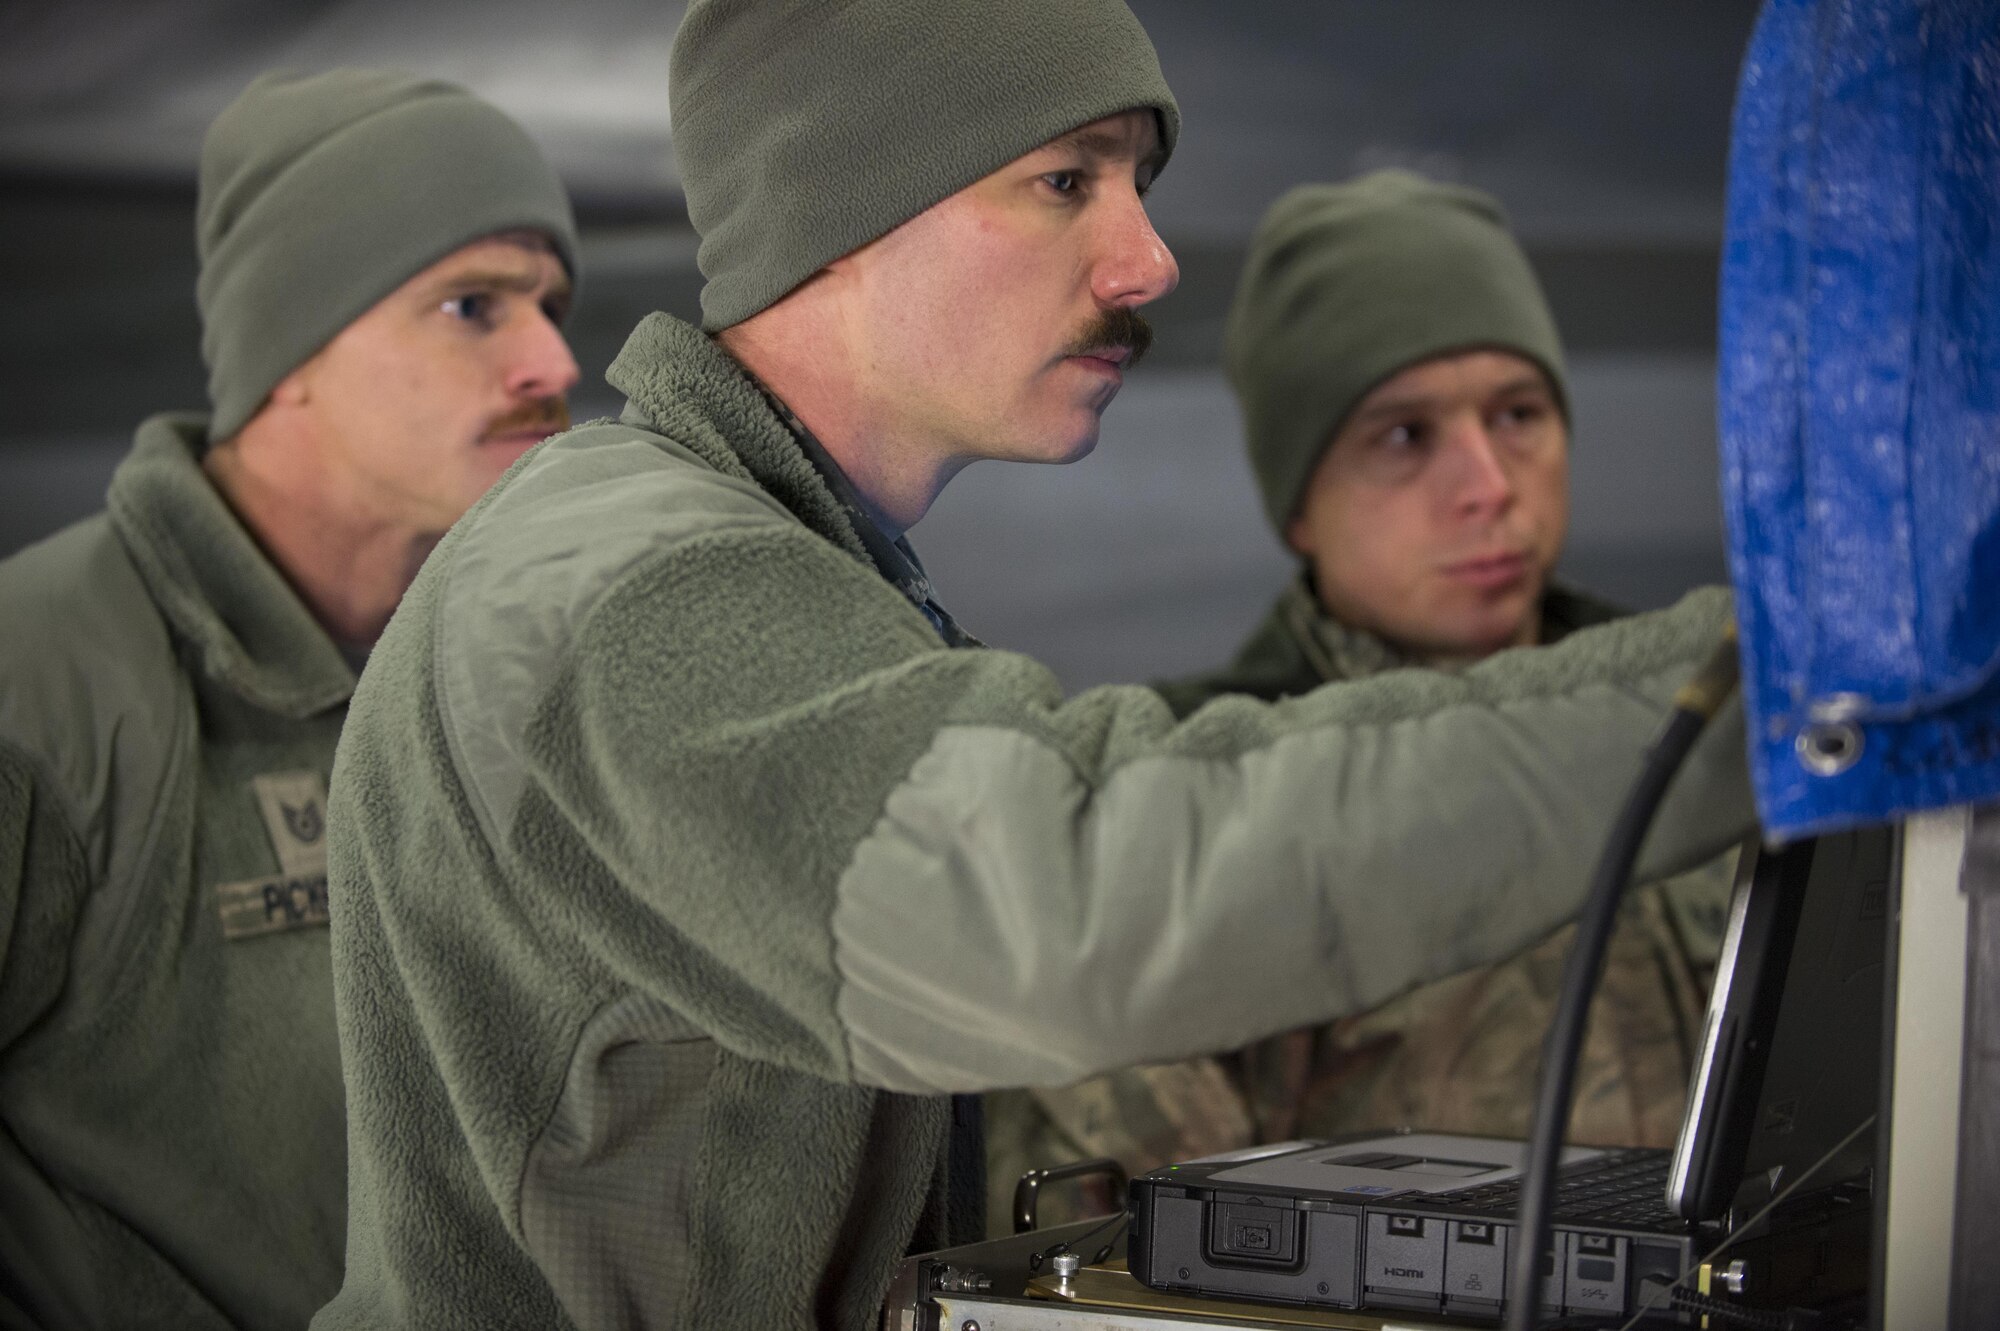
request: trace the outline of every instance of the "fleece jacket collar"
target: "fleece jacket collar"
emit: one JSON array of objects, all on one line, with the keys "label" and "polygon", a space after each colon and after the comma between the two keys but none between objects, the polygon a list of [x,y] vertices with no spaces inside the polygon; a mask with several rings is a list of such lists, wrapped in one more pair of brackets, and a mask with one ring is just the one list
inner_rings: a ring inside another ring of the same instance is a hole
[{"label": "fleece jacket collar", "polygon": [[[1358,679],[1413,664],[1412,659],[1380,636],[1345,624],[1325,613],[1319,603],[1308,572],[1302,571],[1287,588],[1253,641],[1270,640],[1272,648],[1299,656],[1321,681]],[[1552,582],[1545,589],[1542,605],[1543,645],[1552,644],[1579,628],[1618,618],[1619,610],[1595,598]]]},{"label": "fleece jacket collar", "polygon": [[949,647],[982,646],[937,602],[927,573],[906,538],[889,538],[864,512],[850,482],[834,459],[780,399],[724,351],[710,336],[673,317],[657,312],[639,324],[605,378],[630,398],[623,420],[649,426],[685,445],[723,473],[755,481],[813,529],[876,571],[918,608]]},{"label": "fleece jacket collar", "polygon": [[139,426],[132,450],[115,471],[106,497],[110,520],[149,591],[178,638],[191,647],[204,675],[256,706],[287,718],[301,719],[347,701],[355,686],[355,670],[250,536],[202,470],[198,460],[207,445],[207,416],[188,413],[157,415]]},{"label": "fleece jacket collar", "polygon": [[605,374],[608,382],[630,398],[623,420],[645,425],[690,450],[719,472],[757,484],[814,531],[872,569],[875,564],[856,529],[857,516],[838,500],[755,380],[711,338],[686,322],[656,311],[639,324]]}]

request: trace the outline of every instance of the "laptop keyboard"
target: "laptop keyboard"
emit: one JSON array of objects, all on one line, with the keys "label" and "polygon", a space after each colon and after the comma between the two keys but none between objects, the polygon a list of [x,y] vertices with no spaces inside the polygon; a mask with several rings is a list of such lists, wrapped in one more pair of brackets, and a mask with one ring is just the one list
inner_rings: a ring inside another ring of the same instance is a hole
[{"label": "laptop keyboard", "polygon": [[[1664,1195],[1670,1166],[1670,1153],[1650,1147],[1609,1151],[1595,1158],[1570,1165],[1558,1170],[1552,1214],[1557,1221],[1584,1221],[1654,1228],[1682,1228],[1680,1218],[1666,1208]],[[1517,1178],[1429,1196],[1428,1203],[1509,1215],[1518,1211],[1521,1181]]]}]

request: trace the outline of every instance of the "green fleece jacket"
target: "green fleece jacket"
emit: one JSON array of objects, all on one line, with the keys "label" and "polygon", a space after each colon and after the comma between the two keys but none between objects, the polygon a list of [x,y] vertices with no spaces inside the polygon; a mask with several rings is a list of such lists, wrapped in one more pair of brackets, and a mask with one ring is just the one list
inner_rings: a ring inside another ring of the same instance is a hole
[{"label": "green fleece jacket", "polygon": [[[897,1256],[938,1239],[949,1093],[1071,1081],[1104,1068],[1225,1047],[1373,1004],[1413,983],[1516,950],[1576,908],[1601,828],[1670,696],[1719,631],[1727,605],[1719,595],[1456,676],[1407,672],[1273,706],[1227,698],[1178,725],[1152,689],[1108,687],[1066,700],[1050,672],[1018,654],[947,648],[923,613],[872,568],[848,519],[769,403],[718,346],[690,326],[657,314],[640,325],[608,376],[631,399],[623,417],[553,439],[502,481],[434,552],[373,655],[340,745],[331,808],[335,966],[350,1115],[350,1223],[346,1282],[315,1327],[869,1327]],[[1649,872],[1711,855],[1750,826],[1739,711],[1700,744],[1648,847]]]},{"label": "green fleece jacket", "polygon": [[60,1328],[300,1328],[339,1284],[344,1230],[344,1130],[325,904],[324,789],[354,673],[208,483],[198,464],[206,422],[189,415],[148,420],[110,484],[108,510],[0,563],[0,1128],[0,1324]]},{"label": "green fleece jacket", "polygon": [[[1012,1184],[1024,1170],[1099,1156],[1113,1156],[1134,1176],[1167,1163],[1274,1141],[1398,1128],[1521,1136],[1527,1131],[1546,1033],[1574,930],[1566,927],[1522,954],[1418,987],[1370,1011],[1271,1038],[1225,1056],[1120,1070],[1070,1086],[1002,1091],[988,1097],[989,1229],[1006,1233]],[[1732,851],[1687,873],[1628,895],[1606,958],[1579,1063],[1570,1139],[1611,1145],[1670,1146],[1677,1129],[1698,1040],[1708,978],[1719,947],[1736,857]],[[1207,674],[1156,686],[1178,716],[1187,716],[1215,697],[1239,693],[1270,700],[1307,694],[1333,680],[1363,680],[1412,663],[1385,640],[1326,615],[1304,573],[1290,583],[1229,665]],[[1612,607],[1571,589],[1551,585],[1542,598],[1542,637],[1550,644],[1619,616]],[[1060,1191],[1041,1208],[1042,1224],[1102,1211],[1109,1198]],[[1601,844],[1602,828],[1582,834]]]}]

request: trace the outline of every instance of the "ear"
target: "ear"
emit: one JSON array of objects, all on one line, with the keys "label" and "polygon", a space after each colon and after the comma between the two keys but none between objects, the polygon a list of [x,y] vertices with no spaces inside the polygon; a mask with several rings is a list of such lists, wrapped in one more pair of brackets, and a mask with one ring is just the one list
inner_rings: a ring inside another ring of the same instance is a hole
[{"label": "ear", "polygon": [[1339,437],[1338,428],[1324,439],[1294,493],[1292,514],[1283,528],[1283,543],[1294,553],[1309,560],[1313,556],[1315,545],[1314,534],[1307,517],[1316,491],[1321,487],[1323,474],[1327,472]]},{"label": "ear", "polygon": [[291,407],[304,406],[310,399],[309,376],[307,372],[313,362],[309,361],[291,371],[275,384],[269,396],[270,403]]},{"label": "ear", "polygon": [[1292,516],[1286,524],[1283,531],[1284,544],[1292,551],[1302,557],[1309,557],[1311,553],[1311,534],[1302,508]]}]

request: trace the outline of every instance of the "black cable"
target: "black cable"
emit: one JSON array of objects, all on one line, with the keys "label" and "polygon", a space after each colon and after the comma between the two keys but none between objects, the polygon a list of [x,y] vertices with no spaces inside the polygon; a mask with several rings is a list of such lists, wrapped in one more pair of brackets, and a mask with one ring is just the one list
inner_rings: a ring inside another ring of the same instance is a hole
[{"label": "black cable", "polygon": [[1064,1253],[1081,1250],[1084,1245],[1106,1229],[1115,1225],[1110,1237],[1094,1257],[1085,1265],[1098,1265],[1110,1256],[1110,1251],[1129,1219],[1129,1211],[1107,1215],[1100,1223],[1073,1239],[1059,1241],[1031,1255],[1029,1264],[1032,1271],[1039,1271],[1044,1262]]},{"label": "black cable", "polygon": [[1675,697],[1673,711],[1653,746],[1600,855],[1565,966],[1557,1006],[1545,1041],[1514,1232],[1507,1324],[1510,1331],[1533,1331],[1540,1303],[1544,1261],[1553,1239],[1552,1197],[1563,1137],[1572,1104],[1576,1066],[1583,1039],[1590,1002],[1599,981],[1617,910],[1642,844],[1671,781],[1705,725],[1721,707],[1735,687],[1739,665],[1733,622],[1715,652]]},{"label": "black cable", "polygon": [[1110,1236],[1086,1265],[1093,1266],[1102,1265],[1111,1255],[1116,1244],[1129,1222],[1130,1217],[1129,1213],[1120,1217],[1118,1226],[1114,1228]]}]

